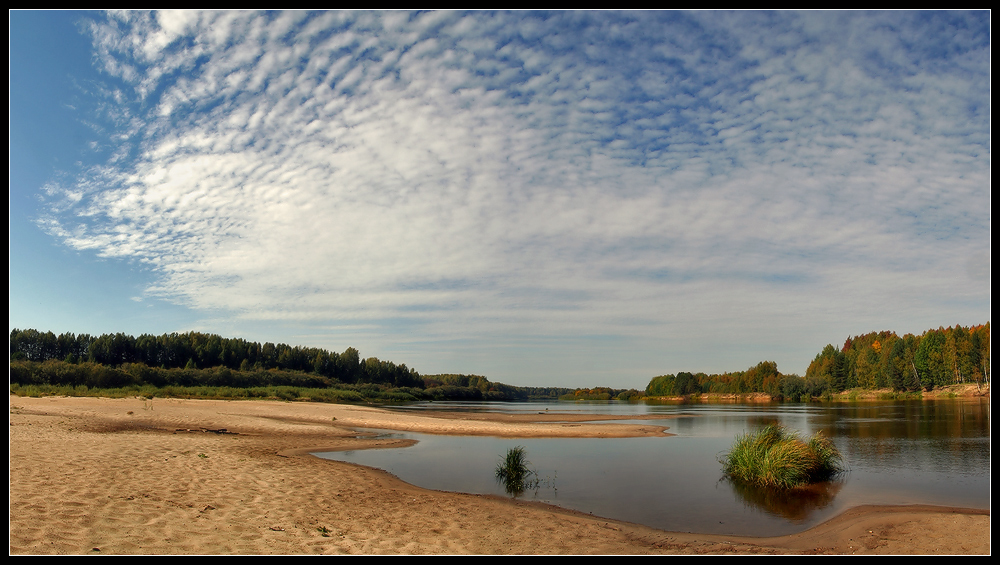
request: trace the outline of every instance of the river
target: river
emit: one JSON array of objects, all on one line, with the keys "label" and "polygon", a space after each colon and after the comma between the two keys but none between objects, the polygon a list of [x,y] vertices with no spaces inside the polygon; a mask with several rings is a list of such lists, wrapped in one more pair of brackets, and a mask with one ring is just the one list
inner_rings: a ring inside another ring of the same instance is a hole
[{"label": "river", "polygon": [[[783,535],[802,531],[860,504],[927,504],[989,509],[990,481],[989,398],[944,400],[758,404],[579,402],[476,403],[418,403],[394,408],[398,410],[518,411],[672,416],[652,423],[669,426],[670,437],[617,439],[510,439],[383,432],[387,436],[417,439],[417,445],[405,448],[321,453],[316,456],[385,469],[411,484],[431,489],[507,496],[494,479],[494,468],[509,447],[524,446],[538,486],[519,495],[522,499],[546,502],[600,516],[675,531],[763,536]],[[742,488],[723,479],[719,457],[728,450],[736,436],[775,421],[807,436],[819,431],[831,438],[844,457],[848,470],[833,481],[802,492],[785,494]]]}]

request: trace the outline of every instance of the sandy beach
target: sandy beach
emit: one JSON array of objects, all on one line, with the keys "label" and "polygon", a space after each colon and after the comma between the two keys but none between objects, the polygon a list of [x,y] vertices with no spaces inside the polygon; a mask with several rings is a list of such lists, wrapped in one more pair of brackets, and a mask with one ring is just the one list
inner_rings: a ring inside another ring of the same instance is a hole
[{"label": "sandy beach", "polygon": [[513,437],[631,437],[663,434],[662,426],[590,423],[544,415],[507,415],[403,414],[371,407],[310,403],[160,399],[32,398],[9,397],[9,554],[728,554],[990,554],[990,516],[985,510],[916,506],[855,508],[802,534],[773,538],[748,538],[668,532],[634,524],[618,522],[542,504],[497,497],[432,491],[409,485],[383,471],[315,458],[310,451],[387,446],[390,441],[359,437],[356,428],[378,428],[432,433]]}]

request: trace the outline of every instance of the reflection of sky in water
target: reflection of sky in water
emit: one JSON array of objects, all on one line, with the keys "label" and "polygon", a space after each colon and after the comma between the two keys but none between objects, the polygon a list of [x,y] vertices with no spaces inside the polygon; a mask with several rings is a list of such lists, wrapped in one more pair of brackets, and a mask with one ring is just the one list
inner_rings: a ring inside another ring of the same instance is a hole
[{"label": "reflection of sky in water", "polygon": [[[526,446],[530,467],[538,472],[539,489],[522,494],[522,499],[544,501],[598,515],[671,530],[754,535],[778,535],[801,531],[857,504],[907,504],[918,503],[988,508],[989,504],[989,402],[939,401],[913,403],[746,405],[691,404],[678,405],[541,403],[503,404],[501,409],[517,412],[588,412],[610,414],[667,414],[681,417],[650,422],[668,426],[675,437],[614,439],[505,439],[486,437],[460,437],[402,433],[393,436],[416,438],[420,443],[408,448],[329,453],[323,457],[383,468],[408,482],[430,489],[505,495],[494,479],[494,467],[509,447]],[[721,480],[719,456],[729,448],[735,436],[775,420],[808,435],[821,430],[844,452],[850,471],[837,482],[796,496],[746,491]],[[458,404],[462,410],[498,409],[493,403]],[[449,405],[435,403],[410,407],[441,409]]]}]

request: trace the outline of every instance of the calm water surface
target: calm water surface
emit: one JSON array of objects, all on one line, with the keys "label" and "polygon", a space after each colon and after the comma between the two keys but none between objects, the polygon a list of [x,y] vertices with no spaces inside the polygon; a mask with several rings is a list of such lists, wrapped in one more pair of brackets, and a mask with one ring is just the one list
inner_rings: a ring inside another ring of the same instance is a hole
[{"label": "calm water surface", "polygon": [[[386,432],[385,436],[417,439],[417,445],[405,448],[319,453],[320,457],[386,469],[408,483],[431,489],[507,496],[494,479],[495,466],[508,448],[523,445],[540,482],[538,488],[522,493],[521,499],[543,501],[601,516],[668,530],[762,536],[782,535],[802,531],[859,504],[929,504],[989,509],[990,448],[988,399],[813,404],[654,404],[549,402],[541,403],[418,403],[398,409],[613,414],[649,414],[651,423],[669,426],[672,437],[613,439],[509,439]],[[803,493],[785,495],[740,488],[722,479],[719,456],[730,448],[735,436],[776,421],[809,436],[820,430],[834,441],[851,469],[832,482]],[[652,420],[663,415],[676,417],[668,420]]]}]

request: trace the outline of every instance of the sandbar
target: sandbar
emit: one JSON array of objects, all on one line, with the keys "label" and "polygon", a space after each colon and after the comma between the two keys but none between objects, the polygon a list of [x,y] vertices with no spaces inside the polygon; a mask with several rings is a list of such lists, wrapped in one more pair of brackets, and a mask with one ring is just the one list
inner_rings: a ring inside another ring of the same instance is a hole
[{"label": "sandbar", "polygon": [[595,422],[593,416],[410,414],[375,407],[297,402],[78,398],[9,396],[9,552],[13,555],[215,554],[264,555],[353,554],[616,554],[990,554],[990,511],[927,506],[857,507],[805,532],[773,539],[669,532],[541,504],[502,497],[434,491],[412,486],[381,470],[316,458],[308,452],[390,446],[399,441],[366,437],[359,429],[388,429],[430,433],[511,437],[631,437],[668,435],[660,425]]}]

